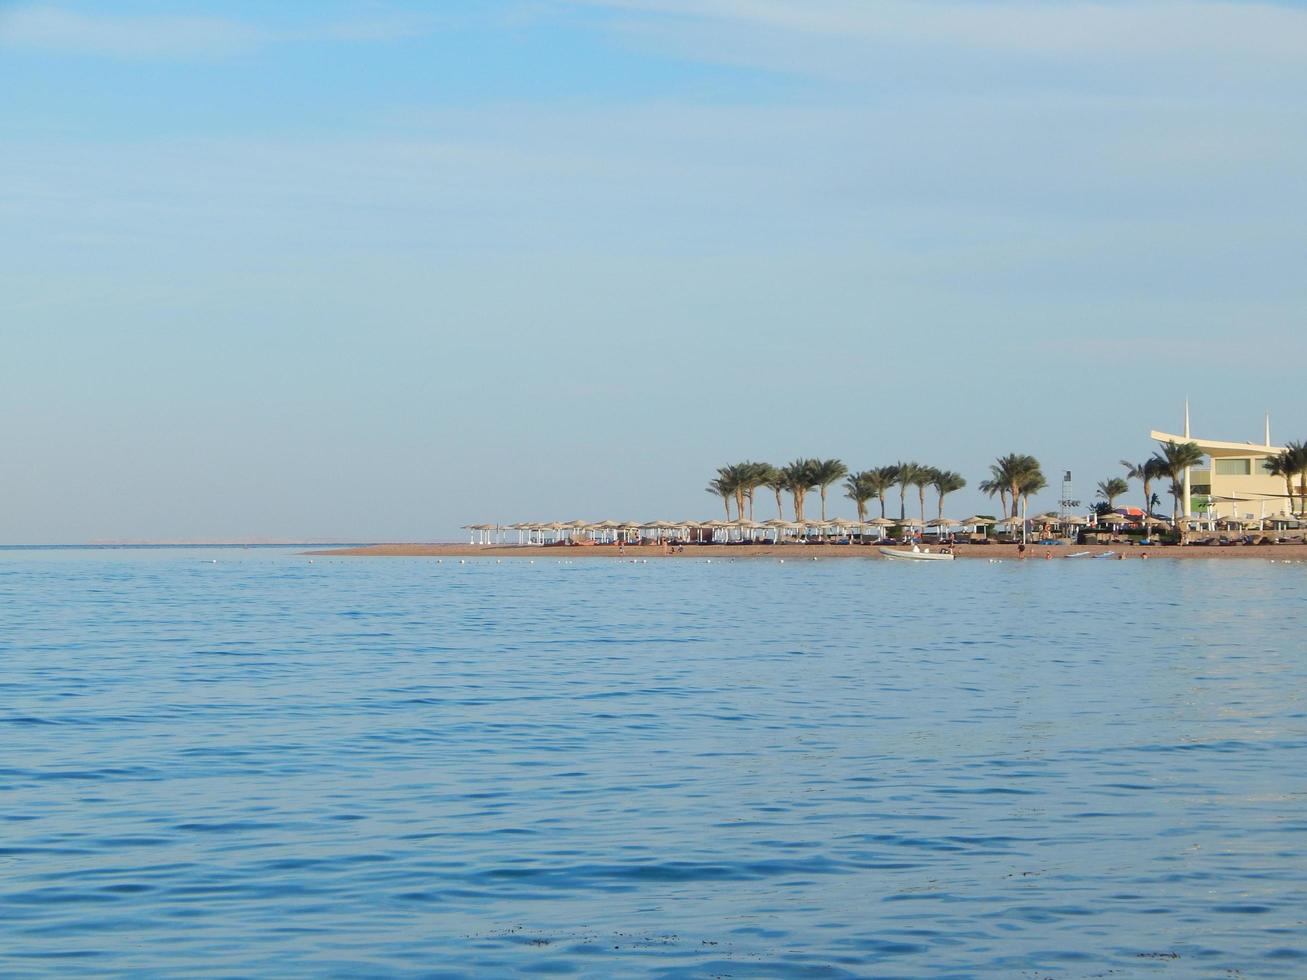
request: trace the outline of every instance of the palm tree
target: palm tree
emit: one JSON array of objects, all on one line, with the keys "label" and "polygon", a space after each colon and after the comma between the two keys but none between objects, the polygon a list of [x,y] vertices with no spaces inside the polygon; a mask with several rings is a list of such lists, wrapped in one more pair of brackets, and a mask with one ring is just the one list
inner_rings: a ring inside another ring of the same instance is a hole
[{"label": "palm tree", "polygon": [[1171,481],[1171,491],[1173,498],[1173,517],[1179,529],[1180,544],[1187,543],[1187,524],[1180,521],[1180,501],[1187,472],[1190,467],[1200,464],[1205,456],[1195,442],[1176,443],[1169,441],[1161,444],[1161,452],[1154,456],[1160,469]]},{"label": "palm tree", "polygon": [[721,497],[724,505],[726,520],[730,521],[730,500],[735,496],[736,486],[726,474],[727,468],[723,467],[718,470],[718,476],[709,482],[705,490],[709,493]]},{"label": "palm tree", "polygon": [[1287,512],[1296,512],[1293,482],[1293,478],[1297,473],[1291,453],[1287,449],[1267,460],[1266,469],[1268,475],[1282,477],[1285,481],[1287,504]]},{"label": "palm tree", "polygon": [[1116,498],[1128,492],[1129,486],[1127,481],[1119,477],[1115,477],[1098,483],[1097,488],[1098,495],[1104,498],[1107,504],[1107,508],[1110,512],[1115,509],[1115,502]]},{"label": "palm tree", "polygon": [[935,472],[932,484],[938,495],[938,518],[943,519],[944,498],[947,494],[961,490],[967,485],[965,478],[956,472],[944,470],[939,470]]},{"label": "palm tree", "polygon": [[1018,486],[1023,501],[1028,509],[1029,498],[1047,487],[1048,483],[1041,470],[1036,468],[1023,476]]},{"label": "palm tree", "polygon": [[1151,489],[1151,482],[1165,475],[1159,467],[1157,457],[1151,457],[1140,463],[1132,463],[1125,460],[1119,461],[1127,470],[1127,479],[1136,479],[1141,481],[1145,500],[1144,513],[1151,516],[1153,496]]},{"label": "palm tree", "polygon": [[885,510],[885,497],[888,491],[896,484],[898,471],[896,466],[889,465],[875,468],[866,472],[869,478],[869,482],[875,491],[875,495],[879,502],[882,520],[886,517]]},{"label": "palm tree", "polygon": [[1299,475],[1300,510],[1307,511],[1307,442],[1291,442],[1286,443],[1286,451],[1289,456],[1290,463]]},{"label": "palm tree", "polygon": [[925,521],[925,496],[927,486],[932,486],[939,471],[933,467],[927,466],[921,466],[914,474],[911,482],[918,489],[921,520],[924,529]]},{"label": "palm tree", "polygon": [[998,458],[990,468],[995,482],[1006,488],[1011,504],[1011,517],[1016,518],[1021,498],[1029,496],[1048,485],[1043,475],[1038,460],[1032,456],[1024,454],[1008,454]]},{"label": "palm tree", "polygon": [[784,519],[781,493],[786,487],[784,474],[780,469],[770,464],[758,464],[766,469],[760,473],[759,485],[766,487],[774,492],[778,513],[778,519]]},{"label": "palm tree", "polygon": [[807,492],[816,487],[816,470],[818,461],[808,458],[797,458],[785,467],[782,472],[785,480],[785,489],[789,491],[792,497],[796,522],[802,522],[804,518],[804,501]]},{"label": "palm tree", "polygon": [[821,520],[826,521],[826,510],[827,490],[829,486],[837,482],[848,474],[848,468],[840,459],[815,460],[813,478],[820,491],[821,507]]},{"label": "palm tree", "polygon": [[915,484],[919,474],[923,469],[922,465],[915,462],[900,462],[895,465],[895,482],[900,488],[900,520],[906,520],[905,502],[907,486]]},{"label": "palm tree", "polygon": [[1007,486],[999,481],[994,479],[982,481],[978,486],[978,489],[987,496],[991,498],[997,495],[1000,499],[1000,512],[1003,516],[1007,517]]},{"label": "palm tree", "polygon": [[756,489],[764,483],[769,471],[773,469],[770,464],[746,461],[737,466],[741,486],[743,491],[743,495],[748,504],[748,516],[751,521],[754,515],[754,497]]},{"label": "palm tree", "polygon": [[878,495],[874,484],[875,470],[868,470],[848,475],[845,480],[845,496],[855,503],[859,522],[866,522],[866,502]]},{"label": "palm tree", "polygon": [[744,504],[748,491],[747,485],[748,469],[748,463],[724,466],[718,469],[719,478],[731,487],[736,504],[736,517],[741,519],[744,515]]}]

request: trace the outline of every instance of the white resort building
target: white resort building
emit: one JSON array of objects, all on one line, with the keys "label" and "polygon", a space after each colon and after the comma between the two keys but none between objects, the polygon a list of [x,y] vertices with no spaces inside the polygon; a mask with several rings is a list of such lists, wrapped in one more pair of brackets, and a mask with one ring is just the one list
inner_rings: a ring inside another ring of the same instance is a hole
[{"label": "white resort building", "polygon": [[1264,443],[1222,441],[1195,437],[1191,434],[1188,407],[1186,402],[1183,434],[1152,430],[1149,437],[1160,442],[1195,443],[1207,457],[1205,468],[1193,467],[1186,473],[1182,501],[1185,514],[1209,517],[1254,520],[1293,512],[1293,503],[1287,497],[1283,478],[1271,475],[1267,468],[1269,461],[1284,451],[1284,447],[1271,445],[1269,415],[1265,420]]}]

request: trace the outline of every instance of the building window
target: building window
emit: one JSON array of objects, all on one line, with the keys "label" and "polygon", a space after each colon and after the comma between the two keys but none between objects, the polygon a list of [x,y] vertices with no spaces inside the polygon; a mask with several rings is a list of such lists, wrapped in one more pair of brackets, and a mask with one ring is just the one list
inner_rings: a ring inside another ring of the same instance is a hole
[{"label": "building window", "polygon": [[1230,458],[1228,459],[1218,459],[1214,460],[1215,467],[1214,471],[1216,475],[1229,476],[1247,476],[1251,474],[1251,459],[1243,458]]},{"label": "building window", "polygon": [[1211,495],[1211,488],[1210,484],[1195,484],[1191,490],[1191,494],[1198,495]]},{"label": "building window", "polygon": [[1272,461],[1270,457],[1262,457],[1257,460],[1257,472],[1261,475],[1270,475],[1270,466]]}]

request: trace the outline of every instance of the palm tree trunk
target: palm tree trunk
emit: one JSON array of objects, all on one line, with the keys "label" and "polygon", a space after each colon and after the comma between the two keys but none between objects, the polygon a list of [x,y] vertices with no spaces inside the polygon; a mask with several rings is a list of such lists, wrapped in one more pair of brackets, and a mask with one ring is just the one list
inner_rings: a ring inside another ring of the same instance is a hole
[{"label": "palm tree trunk", "polygon": [[943,513],[943,503],[945,494],[941,492],[938,496],[938,512],[937,517],[942,521]]},{"label": "palm tree trunk", "polygon": [[778,487],[774,489],[775,497],[778,510],[778,519],[783,519],[783,505],[780,487]]},{"label": "palm tree trunk", "polygon": [[925,524],[925,486],[919,486],[919,498],[921,518],[923,527],[922,529],[924,534]]},{"label": "palm tree trunk", "polygon": [[1144,479],[1143,482],[1143,487],[1145,498],[1145,503],[1144,512],[1146,516],[1151,516],[1150,480]]},{"label": "palm tree trunk", "polygon": [[821,509],[821,519],[824,523],[826,519],[827,486],[823,483],[819,489],[820,491]]},{"label": "palm tree trunk", "polygon": [[906,516],[905,509],[906,488],[906,484],[900,485],[900,499],[901,503],[900,512],[900,521],[904,520]]},{"label": "palm tree trunk", "polygon": [[881,513],[880,515],[883,520],[886,516],[885,507],[885,500],[882,492],[881,494],[878,495],[878,499]]},{"label": "palm tree trunk", "polygon": [[729,503],[730,499],[728,495],[724,495],[722,496],[725,512],[725,517],[728,522],[730,519],[730,510]]}]

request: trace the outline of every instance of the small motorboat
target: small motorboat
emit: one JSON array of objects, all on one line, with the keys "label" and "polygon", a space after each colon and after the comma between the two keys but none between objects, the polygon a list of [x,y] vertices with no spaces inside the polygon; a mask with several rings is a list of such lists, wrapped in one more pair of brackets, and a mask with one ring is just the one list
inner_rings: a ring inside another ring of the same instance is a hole
[{"label": "small motorboat", "polygon": [[911,550],[882,547],[878,549],[881,555],[887,558],[899,560],[928,561],[953,560],[956,556],[950,551],[944,550],[932,553],[928,548],[923,550],[914,545]]}]

